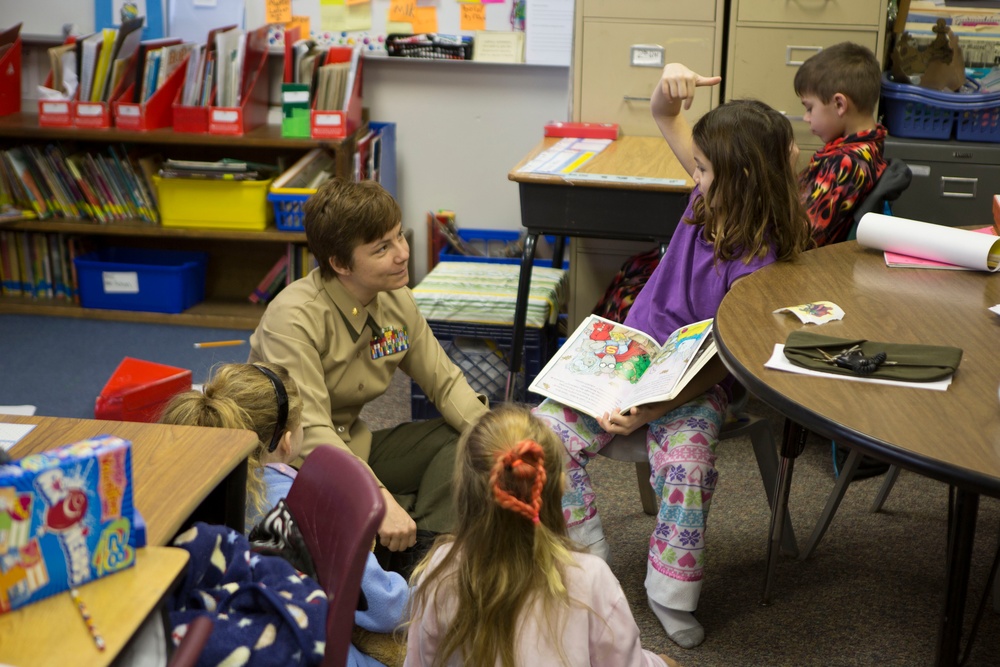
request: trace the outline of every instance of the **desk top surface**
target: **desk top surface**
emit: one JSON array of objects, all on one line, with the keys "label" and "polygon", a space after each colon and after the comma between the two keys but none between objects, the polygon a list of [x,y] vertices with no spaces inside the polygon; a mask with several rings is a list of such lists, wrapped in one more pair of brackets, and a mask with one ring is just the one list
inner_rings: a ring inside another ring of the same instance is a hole
[{"label": "desk top surface", "polygon": [[[985,272],[886,268],[881,251],[862,249],[855,240],[810,251],[794,262],[770,265],[737,282],[719,307],[716,324],[720,353],[736,377],[754,394],[805,427],[835,439],[857,444],[867,453],[938,480],[990,495],[1000,496],[1000,353],[1000,317],[986,309],[1000,302],[1000,275]],[[963,349],[963,358],[950,386],[946,392],[806,376],[763,368],[775,344],[784,343],[790,332],[802,329],[840,338],[953,346]],[[793,314],[772,312],[777,309],[822,300],[833,301],[846,312],[844,319],[819,326],[802,324]]]},{"label": "desk top surface", "polygon": [[677,179],[685,181],[683,185],[672,185],[652,182],[578,181],[573,182],[560,175],[526,172],[518,170],[542,152],[557,143],[561,138],[550,137],[544,139],[508,173],[508,179],[516,182],[529,184],[572,185],[600,188],[678,192],[690,192],[694,186],[693,180],[677,160],[666,141],[661,137],[622,136],[573,173],[598,174],[646,179]]},{"label": "desk top surface", "polygon": [[30,416],[1,415],[0,422],[38,425],[11,449],[11,457],[17,458],[99,435],[110,434],[132,441],[132,460],[135,504],[147,524],[147,542],[151,545],[164,545],[172,538],[205,497],[241,462],[246,459],[257,443],[256,435],[252,431],[191,426]]},{"label": "desk top surface", "polygon": [[0,663],[14,665],[96,667],[110,664],[149,615],[157,608],[181,574],[188,560],[188,551],[170,547],[148,547],[138,550],[135,566],[89,583],[79,587],[80,596],[89,611],[97,630],[106,643],[106,650],[99,651],[69,593],[63,592],[0,616]]}]

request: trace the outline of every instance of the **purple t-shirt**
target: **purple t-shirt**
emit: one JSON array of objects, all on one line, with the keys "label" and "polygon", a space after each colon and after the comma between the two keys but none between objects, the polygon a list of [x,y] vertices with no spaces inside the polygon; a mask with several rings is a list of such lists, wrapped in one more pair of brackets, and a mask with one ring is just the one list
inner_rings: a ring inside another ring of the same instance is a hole
[{"label": "purple t-shirt", "polygon": [[643,331],[662,344],[673,331],[684,325],[710,318],[714,318],[723,298],[736,280],[776,260],[773,248],[764,258],[754,258],[748,265],[739,259],[715,263],[713,247],[701,237],[702,228],[682,221],[693,217],[693,204],[700,191],[695,187],[686,210],[671,239],[666,252],[647,283],[642,287],[626,317],[625,324]]}]

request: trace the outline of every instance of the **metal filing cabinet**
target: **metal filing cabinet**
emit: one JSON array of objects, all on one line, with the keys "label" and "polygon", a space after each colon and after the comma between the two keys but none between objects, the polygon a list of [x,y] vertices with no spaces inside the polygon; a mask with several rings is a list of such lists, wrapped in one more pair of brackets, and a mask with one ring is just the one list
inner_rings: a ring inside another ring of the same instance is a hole
[{"label": "metal filing cabinet", "polygon": [[1000,193],[1000,144],[925,140],[888,137],[885,144],[885,156],[903,159],[914,174],[909,187],[892,206],[893,214],[901,217],[951,226],[990,225],[992,221],[992,195]]}]

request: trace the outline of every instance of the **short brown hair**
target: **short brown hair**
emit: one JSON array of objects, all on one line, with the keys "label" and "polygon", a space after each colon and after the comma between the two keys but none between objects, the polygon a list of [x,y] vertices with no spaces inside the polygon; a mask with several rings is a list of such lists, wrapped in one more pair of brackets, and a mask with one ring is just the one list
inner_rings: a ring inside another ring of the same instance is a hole
[{"label": "short brown hair", "polygon": [[332,258],[338,265],[353,269],[353,251],[360,245],[373,242],[381,238],[401,222],[401,209],[391,194],[375,181],[364,181],[356,182],[337,177],[323,183],[304,205],[304,227],[310,252],[317,258],[322,277],[331,278],[335,273],[330,262]]},{"label": "short brown hair", "polygon": [[794,88],[797,96],[815,95],[825,104],[829,102],[835,94],[840,93],[850,98],[860,112],[867,113],[873,112],[879,100],[881,81],[881,69],[877,59],[871,50],[861,45],[849,42],[842,42],[826,48],[806,60],[796,73],[794,80]]}]

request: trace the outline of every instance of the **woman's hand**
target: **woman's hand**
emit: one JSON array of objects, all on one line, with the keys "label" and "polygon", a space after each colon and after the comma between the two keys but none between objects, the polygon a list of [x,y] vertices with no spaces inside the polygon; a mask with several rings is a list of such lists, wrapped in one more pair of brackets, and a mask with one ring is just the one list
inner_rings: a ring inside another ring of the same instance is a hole
[{"label": "woman's hand", "polygon": [[391,551],[402,551],[414,545],[416,540],[416,526],[414,521],[398,503],[389,491],[384,487],[380,487],[386,507],[386,512],[380,525],[378,531],[380,543]]}]

